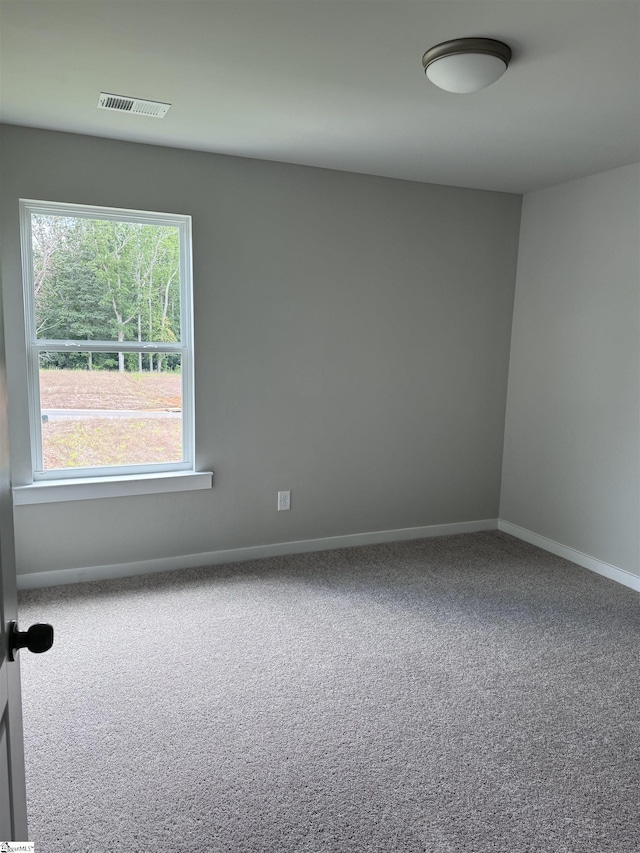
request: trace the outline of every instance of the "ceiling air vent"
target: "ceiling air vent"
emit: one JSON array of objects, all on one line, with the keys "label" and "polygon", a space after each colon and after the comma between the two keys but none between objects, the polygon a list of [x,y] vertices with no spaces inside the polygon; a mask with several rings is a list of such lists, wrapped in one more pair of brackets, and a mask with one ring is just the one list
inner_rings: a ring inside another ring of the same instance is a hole
[{"label": "ceiling air vent", "polygon": [[111,110],[133,114],[159,118],[163,118],[166,114],[171,105],[166,103],[157,102],[106,93],[100,93],[97,106],[101,109]]}]

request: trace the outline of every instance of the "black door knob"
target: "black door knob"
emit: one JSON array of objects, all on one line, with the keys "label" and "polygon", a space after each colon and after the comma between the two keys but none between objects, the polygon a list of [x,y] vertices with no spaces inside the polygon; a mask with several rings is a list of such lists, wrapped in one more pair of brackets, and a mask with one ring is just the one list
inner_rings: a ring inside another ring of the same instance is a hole
[{"label": "black door knob", "polygon": [[34,653],[42,653],[47,651],[53,646],[54,632],[52,625],[41,623],[37,623],[31,626],[28,630],[23,632],[18,630],[17,623],[14,621],[9,624],[8,651],[8,657],[11,662],[15,659],[15,654],[20,648],[25,648]]}]

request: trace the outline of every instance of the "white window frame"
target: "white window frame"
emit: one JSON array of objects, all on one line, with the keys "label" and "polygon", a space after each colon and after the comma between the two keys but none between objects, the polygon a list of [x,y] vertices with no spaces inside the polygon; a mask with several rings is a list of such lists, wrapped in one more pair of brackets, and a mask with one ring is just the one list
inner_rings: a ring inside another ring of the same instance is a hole
[{"label": "white window frame", "polygon": [[[14,500],[19,503],[77,499],[78,486],[104,485],[107,489],[81,488],[82,497],[114,496],[113,482],[121,481],[126,485],[137,484],[139,493],[161,491],[168,482],[168,491],[211,487],[211,472],[203,472],[201,479],[177,487],[180,473],[195,473],[194,460],[193,302],[191,220],[189,215],[163,213],[25,199],[20,199],[20,222],[23,278],[31,450],[31,465],[33,485],[14,489]],[[65,216],[177,227],[179,231],[180,260],[181,338],[180,343],[153,343],[38,339],[36,335],[32,234],[32,214]],[[81,352],[153,352],[179,354],[181,358],[183,462],[44,470],[42,457],[41,411],[39,381],[39,357],[41,352],[66,350]],[[148,480],[148,488],[139,489],[141,479]],[[61,489],[38,487],[61,485]],[[17,501],[16,492],[22,493]]]}]

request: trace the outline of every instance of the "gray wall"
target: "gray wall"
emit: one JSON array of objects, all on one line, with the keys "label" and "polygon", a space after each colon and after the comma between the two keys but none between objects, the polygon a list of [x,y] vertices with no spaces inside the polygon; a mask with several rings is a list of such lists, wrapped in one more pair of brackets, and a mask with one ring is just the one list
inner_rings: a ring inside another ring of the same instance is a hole
[{"label": "gray wall", "polygon": [[[215,487],[209,491],[16,507],[17,566],[20,573],[123,562],[336,535],[498,517],[507,372],[521,196],[422,184],[7,126],[2,141],[2,262],[9,357],[14,482],[24,482],[29,467],[18,233],[18,197],[192,214],[193,222],[196,365],[196,438],[198,467],[215,471]],[[292,489],[292,511],[276,513],[276,490]]]},{"label": "gray wall", "polygon": [[524,196],[513,325],[500,517],[629,572],[639,574],[640,486],[640,165],[631,165]]}]

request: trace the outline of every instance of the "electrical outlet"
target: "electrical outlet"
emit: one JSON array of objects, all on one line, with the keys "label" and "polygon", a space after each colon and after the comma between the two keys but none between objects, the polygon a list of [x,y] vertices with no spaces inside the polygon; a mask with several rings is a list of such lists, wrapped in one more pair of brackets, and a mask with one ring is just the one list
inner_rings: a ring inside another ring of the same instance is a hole
[{"label": "electrical outlet", "polygon": [[291,493],[288,489],[287,491],[278,491],[278,505],[277,507],[278,511],[290,510],[291,506]]}]

